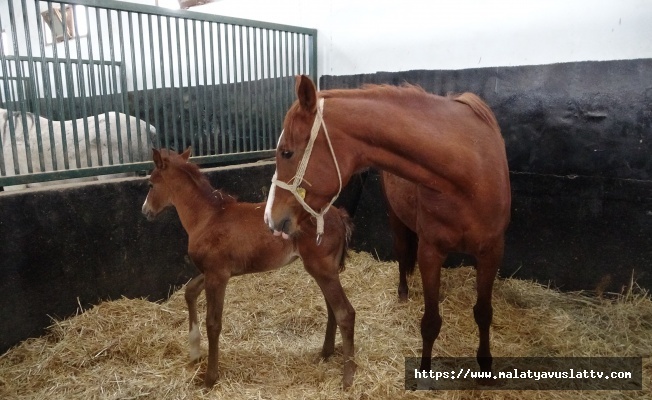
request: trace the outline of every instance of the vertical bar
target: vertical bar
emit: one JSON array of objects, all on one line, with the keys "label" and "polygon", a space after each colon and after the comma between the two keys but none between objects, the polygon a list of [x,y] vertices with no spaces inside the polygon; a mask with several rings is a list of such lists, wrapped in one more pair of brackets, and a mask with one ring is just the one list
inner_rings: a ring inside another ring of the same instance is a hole
[{"label": "vertical bar", "polygon": [[[127,15],[128,19],[128,32],[131,45],[130,46],[130,62],[132,67],[133,87],[133,91],[134,113],[136,118],[137,128],[137,151],[138,151],[136,159],[138,161],[145,161],[148,149],[142,147],[142,135],[146,135],[146,143],[149,145],[152,141],[148,129],[146,133],[141,131],[141,113],[140,113],[138,75],[136,69],[136,64],[135,47],[136,43],[134,35],[133,24],[133,13],[129,11]],[[142,53],[143,49],[142,48],[138,50]]]},{"label": "vertical bar", "polygon": [[255,135],[253,128],[253,123],[252,116],[253,112],[252,105],[252,97],[254,96],[254,92],[252,90],[255,84],[252,75],[252,69],[254,66],[252,62],[251,43],[252,39],[250,33],[250,27],[246,27],[247,37],[247,53],[248,75],[248,85],[247,83],[248,91],[248,112],[249,134],[249,147],[250,151],[256,149],[256,146],[254,145],[255,139]]},{"label": "vertical bar", "polygon": [[240,24],[239,29],[240,46],[239,47],[240,51],[239,55],[240,67],[240,99],[239,99],[242,103],[242,110],[241,114],[242,122],[242,151],[247,151],[248,147],[246,127],[246,108],[244,88],[246,84],[245,75],[245,57],[244,46],[245,36],[243,33],[243,26]]},{"label": "vertical bar", "polygon": [[[111,15],[114,10],[106,10],[107,16],[107,24],[109,35],[110,64],[112,83],[112,90],[111,95],[112,109],[116,118],[114,127],[117,139],[118,163],[123,164],[125,160],[124,159],[120,121],[119,114],[114,102],[115,97],[118,92],[116,70],[114,39],[114,32],[112,28],[112,19]],[[110,128],[110,122],[107,117],[107,128],[106,137],[109,154],[112,154],[112,134]]]},{"label": "vertical bar", "polygon": [[[186,143],[186,130],[184,114],[185,114],[184,99],[183,70],[181,53],[182,55],[181,46],[181,30],[179,22],[181,18],[175,18],[176,22],[177,44],[177,57],[179,85],[178,91],[179,111],[181,130],[181,146],[179,146],[177,142],[178,130],[175,134],[175,139],[174,144],[178,151],[182,150]],[[170,102],[174,105],[174,100]],[[173,114],[175,119],[177,114]]]},{"label": "vertical bar", "polygon": [[[67,21],[67,9],[65,3],[60,3],[62,20],[63,39],[63,43],[65,59],[65,72],[68,110],[72,126],[73,134],[73,146],[75,158],[75,164],[77,168],[81,168],[81,159],[80,155],[78,131],[76,121],[76,108],[74,102],[74,80],[72,70],[72,65],[70,55],[70,39],[68,34]],[[68,132],[62,129],[62,136],[66,136]]]},{"label": "vertical bar", "polygon": [[195,146],[195,139],[194,126],[192,112],[193,108],[191,106],[190,88],[192,85],[192,77],[190,63],[189,25],[190,21],[188,19],[184,19],[185,42],[186,60],[188,60],[188,64],[186,70],[187,71],[188,89],[187,97],[189,102],[187,107],[188,111],[189,128],[190,145],[194,150]]},{"label": "vertical bar", "polygon": [[200,84],[199,67],[198,48],[199,42],[197,39],[198,36],[197,31],[197,21],[192,19],[192,30],[194,47],[195,73],[195,100],[197,115],[196,122],[197,120],[197,131],[196,138],[198,151],[197,152],[198,155],[203,155],[203,141],[202,122],[200,106]]},{"label": "vertical bar", "polygon": [[[210,146],[211,139],[210,130],[211,125],[209,125],[208,116],[211,110],[208,105],[208,101],[207,94],[209,86],[208,84],[207,65],[208,60],[206,56],[206,47],[204,44],[202,47],[203,74],[204,102],[203,100],[204,113],[204,117],[205,131],[201,133],[203,138],[205,133],[206,143],[206,155],[211,155]],[[205,22],[201,20],[200,24],[201,30],[201,40],[199,43],[206,44],[205,29]],[[203,149],[200,145],[200,150],[204,150]]]},{"label": "vertical bar", "polygon": [[[154,37],[153,33],[154,21],[154,15],[150,15],[148,27],[149,28],[150,54],[152,78],[152,87],[153,93],[152,100],[155,123],[158,133],[159,142],[161,142],[161,138],[160,131],[164,130],[164,139],[165,147],[169,147],[168,133],[166,127],[160,124],[160,111],[157,104],[158,93],[156,93],[158,88],[158,80],[157,78],[154,51]],[[159,41],[161,40],[160,27],[159,29]]]},{"label": "vertical bar", "polygon": [[255,105],[254,110],[256,114],[254,115],[255,122],[256,150],[261,150],[261,131],[260,120],[261,116],[260,103],[260,83],[258,67],[259,54],[258,39],[260,29],[256,28],[253,28],[253,48],[254,46],[253,56],[254,60],[253,65],[253,86],[254,90],[253,94]]},{"label": "vertical bar", "polygon": [[[219,154],[218,148],[219,130],[217,127],[216,115],[219,107],[216,106],[215,94],[216,84],[216,75],[215,64],[221,62],[221,54],[215,54],[214,49],[214,40],[213,27],[216,26],[219,30],[219,24],[209,23],[209,28],[210,44],[209,42],[210,55],[212,55],[211,64],[211,123],[211,127],[213,142],[210,152],[211,155]],[[206,55],[204,53],[204,59],[206,59]]]},{"label": "vertical bar", "polygon": [[[16,88],[19,100],[19,106],[21,114],[23,129],[23,134],[27,165],[27,173],[33,173],[31,144],[29,138],[29,133],[25,111],[25,100],[26,98],[23,89],[23,85],[24,75],[22,71],[22,63],[20,62],[18,57],[19,53],[17,29],[13,0],[9,0],[8,4],[9,10],[9,14],[12,36],[12,40],[14,51],[17,81]],[[20,167],[17,161],[17,156],[18,150],[15,136],[18,133],[14,131],[14,136],[11,140],[12,144],[12,153],[14,157],[14,163],[16,174],[20,174]],[[7,74],[5,76],[9,77],[11,75]]]},{"label": "vertical bar", "polygon": [[229,31],[231,32],[231,36],[233,36],[233,25],[224,25],[225,29],[224,37],[225,41],[226,63],[225,61],[226,71],[226,78],[227,82],[226,91],[226,104],[227,116],[228,138],[228,153],[233,153],[233,138],[235,134],[231,121],[232,114],[231,109],[231,100],[230,95],[231,95],[229,87],[232,81],[231,77],[230,66],[231,61],[230,52],[231,47],[229,45]]},{"label": "vertical bar", "polygon": [[[37,75],[33,55],[29,20],[28,17],[26,0],[22,0],[21,3],[22,8],[23,22],[25,29],[26,47],[28,59],[28,71],[30,76],[34,78],[34,82]],[[35,132],[37,144],[40,171],[45,171],[45,163],[43,153],[43,148],[41,128],[38,118],[40,114],[40,108],[37,101],[34,105],[36,114],[34,118]],[[30,97],[34,99],[38,98],[35,85],[31,85]],[[8,77],[6,74],[2,76]]]},{"label": "vertical bar", "polygon": [[[63,89],[61,79],[62,74],[60,70],[58,53],[57,51],[56,38],[53,37],[52,52],[53,50],[53,64],[55,80],[55,90],[59,112],[59,123],[62,149],[64,165],[64,169],[70,169],[68,151],[67,139],[65,133],[65,115],[63,107],[64,100]],[[54,14],[52,6],[52,3],[48,3],[48,12],[51,20],[54,20]]]},{"label": "vertical bar", "polygon": [[48,64],[45,57],[45,39],[43,31],[43,25],[40,21],[41,17],[40,2],[35,2],[35,7],[36,17],[39,22],[37,24],[37,30],[39,45],[39,49],[41,57],[41,74],[43,78],[44,91],[43,95],[45,99],[46,112],[47,116],[49,137],[51,158],[52,163],[51,166],[52,170],[58,170],[56,144],[54,135],[52,117],[53,113],[52,108],[52,97],[51,92],[52,88]]},{"label": "vertical bar", "polygon": [[[165,65],[163,59],[163,30],[161,26],[161,16],[157,14],[158,38],[159,62],[161,70],[161,89],[165,89],[165,76],[163,72],[165,71]],[[170,134],[174,132],[174,120],[172,120],[172,126],[168,127],[168,116],[163,115],[163,123],[165,134],[165,147],[169,149],[170,147]],[[154,109],[157,114],[160,114],[160,110],[156,105],[156,96],[154,96]],[[172,103],[172,110],[173,114],[169,116],[170,119],[174,118],[174,103]],[[169,92],[170,102],[172,102],[172,88]],[[166,91],[161,90],[167,98],[168,94]],[[168,30],[168,39],[172,39],[169,36],[170,32]],[[157,59],[152,57],[152,61]],[[153,88],[157,89],[156,84]],[[171,64],[169,68],[173,68]],[[176,141],[176,134],[175,136],[175,143]]]},{"label": "vertical bar", "polygon": [[318,84],[318,74],[317,61],[318,57],[317,50],[318,52],[317,31],[312,36],[312,40],[310,41],[311,47],[310,73],[312,80]]},{"label": "vertical bar", "polygon": [[309,35],[305,34],[303,36],[303,46],[304,62],[304,66],[303,73],[305,74],[309,74],[309,69],[310,55],[308,52],[308,48],[310,37]]},{"label": "vertical bar", "polygon": [[[20,173],[18,162],[15,138],[15,132],[14,119],[8,117],[10,116],[11,108],[9,99],[10,87],[9,79],[2,79],[6,98],[7,107],[10,145],[12,150],[12,156],[14,172],[16,175]],[[4,45],[0,39],[0,62],[3,77],[9,77],[8,68],[9,70],[8,60],[5,53]],[[9,166],[5,165],[6,161],[4,158],[4,150],[0,154],[0,174],[4,176],[8,175]],[[8,143],[3,143],[3,135],[0,135],[0,145],[3,150]],[[0,32],[2,32],[2,22],[0,18]],[[9,5],[10,8],[13,5]]]},{"label": "vertical bar", "polygon": [[[106,73],[104,55],[104,45],[103,40],[104,32],[102,28],[100,9],[96,7],[96,22],[98,27],[97,32],[98,46],[100,57],[100,61],[99,65],[100,71],[100,90],[101,112],[104,113],[105,121],[105,128],[108,134],[110,129],[107,110],[106,99],[107,78]],[[103,142],[100,135],[99,120],[96,124],[97,129],[96,134],[96,138],[98,146],[98,164],[103,166],[103,156],[101,150]],[[109,139],[107,144],[108,158],[108,165],[114,165],[112,146]],[[109,10],[104,10],[107,15]],[[111,100],[111,106],[113,103],[112,98]],[[107,24],[108,22],[108,15],[107,17]]]},{"label": "vertical bar", "polygon": [[[175,75],[173,55],[174,55],[172,43],[172,29],[171,18],[167,18],[168,42],[168,50],[170,77],[171,85],[169,91],[169,96],[171,111],[170,117],[172,121],[173,139],[174,147],[177,151],[182,150],[178,144],[178,132],[179,132],[177,120],[177,116],[174,98]],[[180,103],[179,107],[180,109],[179,113],[182,113],[183,108],[182,103],[182,80],[180,76],[178,91]],[[174,18],[176,24],[177,46],[178,50],[180,45],[179,34],[179,18]],[[180,50],[177,51],[178,73],[180,74],[182,70],[181,63]],[[183,123],[181,123],[182,130],[185,134],[185,129]]]},{"label": "vertical bar", "polygon": [[[146,56],[144,41],[144,35],[143,28],[144,24],[143,15],[142,13],[138,15],[141,61],[142,76],[143,84],[144,102],[145,110],[146,128],[149,136],[151,121],[149,102],[149,93],[147,81],[147,72],[145,54]],[[155,147],[159,148],[161,147],[160,136],[158,129],[160,129],[156,126],[157,131]],[[147,18],[149,28],[149,17],[148,20]],[[151,35],[151,28],[150,33]]]},{"label": "vertical bar", "polygon": [[[91,104],[93,119],[94,132],[95,140],[97,144],[96,149],[97,165],[102,167],[103,163],[101,140],[99,135],[100,131],[100,124],[98,116],[99,112],[97,101],[98,84],[101,84],[102,70],[98,70],[99,76],[97,75],[95,66],[96,62],[93,55],[93,39],[92,32],[94,31],[98,42],[102,39],[98,38],[102,33],[99,18],[99,11],[97,8],[95,14],[97,27],[99,28],[96,30],[89,30],[87,38],[87,47],[89,62],[88,70],[89,69]],[[86,11],[87,22],[90,26],[91,21],[89,8],[87,6]],[[100,105],[103,111],[104,107],[104,99],[100,96]],[[97,48],[101,49],[98,44]],[[102,64],[98,65],[102,68]]]},{"label": "vertical bar", "polygon": [[273,100],[274,118],[275,134],[274,141],[277,142],[279,136],[282,129],[281,123],[279,123],[279,118],[280,114],[279,109],[279,91],[281,76],[279,72],[280,68],[279,60],[280,58],[278,53],[279,51],[277,47],[277,35],[278,31],[274,30],[273,33],[273,48],[274,58],[273,62],[274,68],[274,74],[275,78],[274,81]]},{"label": "vertical bar", "polygon": [[[117,11],[118,27],[119,48],[120,56],[120,74],[122,97],[122,104],[121,113],[125,115],[125,126],[127,145],[127,154],[125,158],[130,162],[134,162],[136,159],[134,153],[134,148],[132,144],[131,129],[131,120],[129,117],[129,105],[127,81],[126,68],[126,60],[124,44],[125,45],[123,25],[123,11]],[[117,135],[119,144],[123,138],[120,130],[117,130]],[[117,114],[117,119],[119,122],[121,114]],[[125,146],[121,146],[120,149],[123,150]]]},{"label": "vertical bar", "polygon": [[224,27],[224,32],[225,42],[226,44],[226,25],[219,23],[217,29],[217,45],[219,57],[218,71],[219,73],[219,92],[220,108],[219,106],[220,114],[220,124],[221,146],[220,153],[226,153],[226,140],[227,132],[225,128],[225,118],[224,114],[226,113],[228,119],[228,107],[225,106],[226,102],[224,96],[224,88],[225,84],[223,72],[224,72],[223,59],[225,60],[227,64],[226,68],[228,69],[228,55],[223,57],[222,48],[222,27]]},{"label": "vertical bar", "polygon": [[236,36],[237,38],[237,33],[234,25],[232,25],[232,35],[233,57],[233,95],[235,131],[235,151],[240,153],[241,149],[240,137],[239,116],[239,109],[240,99],[238,95],[238,58]]},{"label": "vertical bar", "polygon": [[289,76],[290,78],[290,58],[289,37],[290,33],[286,31],[283,32],[285,40],[284,41],[285,66],[284,71],[284,77],[287,77],[283,81],[288,82],[283,85],[284,88],[283,93],[284,93],[283,98],[283,110],[286,110],[289,106],[288,102],[291,97],[290,81]]},{"label": "vertical bar", "polygon": [[81,101],[81,106],[83,118],[83,125],[85,142],[86,156],[86,166],[93,166],[91,155],[89,132],[86,102],[87,96],[84,75],[84,65],[82,61],[83,60],[81,52],[81,42],[79,34],[78,17],[77,11],[79,6],[73,6],[73,20],[75,36],[75,42],[77,61],[77,77]]},{"label": "vertical bar", "polygon": [[267,116],[268,132],[270,145],[276,147],[277,142],[273,140],[273,133],[275,130],[273,119],[272,96],[273,98],[273,85],[274,81],[272,73],[272,56],[270,34],[270,29],[265,29],[266,43],[266,73],[267,80],[265,88],[265,95],[266,99],[265,104],[265,115]]}]

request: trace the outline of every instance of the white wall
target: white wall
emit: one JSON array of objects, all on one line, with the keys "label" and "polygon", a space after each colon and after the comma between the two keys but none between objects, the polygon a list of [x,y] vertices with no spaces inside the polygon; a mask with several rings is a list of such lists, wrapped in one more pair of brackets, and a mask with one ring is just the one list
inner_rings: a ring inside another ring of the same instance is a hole
[{"label": "white wall", "polygon": [[476,67],[530,65],[573,61],[652,58],[652,0],[402,0],[335,0],[319,1],[297,0],[221,0],[193,9],[222,15],[302,26],[318,29],[319,51],[319,74],[339,75],[419,69],[459,69]]}]

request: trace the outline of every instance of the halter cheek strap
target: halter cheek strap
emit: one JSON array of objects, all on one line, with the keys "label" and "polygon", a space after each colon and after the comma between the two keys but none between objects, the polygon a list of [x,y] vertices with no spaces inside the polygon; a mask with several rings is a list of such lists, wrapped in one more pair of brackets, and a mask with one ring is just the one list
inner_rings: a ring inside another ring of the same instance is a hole
[{"label": "halter cheek strap", "polygon": [[[317,111],[310,135],[309,141],[305,149],[303,157],[297,169],[295,176],[286,183],[277,179],[277,174],[275,173],[272,179],[272,188],[275,185],[291,192],[296,199],[309,214],[316,218],[317,226],[317,244],[320,244],[324,231],[324,215],[335,201],[338,197],[342,189],[342,182],[341,173],[339,167],[326,126],[323,119],[323,106],[324,100],[322,97],[319,101]],[[339,188],[337,193],[327,205],[323,207],[321,211],[317,212],[310,207],[304,200],[305,194],[305,189],[298,187],[302,182],[316,139],[321,127],[323,127],[325,137],[327,141],[330,152],[334,162],[338,177],[339,184]]]}]

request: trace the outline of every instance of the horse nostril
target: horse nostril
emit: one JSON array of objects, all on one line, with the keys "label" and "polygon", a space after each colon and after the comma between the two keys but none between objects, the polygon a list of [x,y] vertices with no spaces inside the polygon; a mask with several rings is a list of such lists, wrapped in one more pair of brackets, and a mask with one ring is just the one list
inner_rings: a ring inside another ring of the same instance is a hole
[{"label": "horse nostril", "polygon": [[279,231],[289,234],[290,222],[289,218],[286,218],[281,222]]}]

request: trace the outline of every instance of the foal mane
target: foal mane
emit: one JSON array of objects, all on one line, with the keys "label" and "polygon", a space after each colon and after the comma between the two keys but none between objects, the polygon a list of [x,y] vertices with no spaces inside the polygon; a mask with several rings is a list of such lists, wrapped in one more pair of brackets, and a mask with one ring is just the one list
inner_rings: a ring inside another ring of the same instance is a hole
[{"label": "foal mane", "polygon": [[167,157],[171,165],[173,165],[179,170],[188,175],[198,188],[205,198],[206,198],[215,206],[220,207],[226,204],[229,204],[237,202],[237,198],[219,189],[213,188],[209,181],[196,164],[184,161],[181,157]]}]

